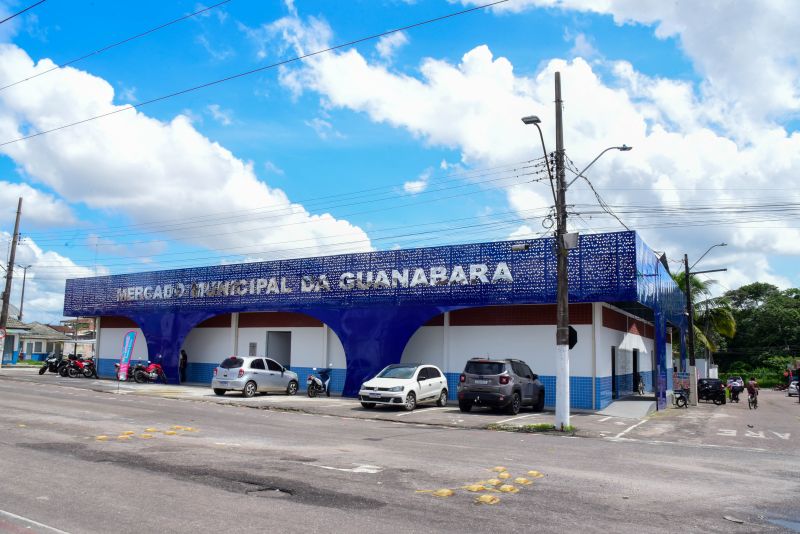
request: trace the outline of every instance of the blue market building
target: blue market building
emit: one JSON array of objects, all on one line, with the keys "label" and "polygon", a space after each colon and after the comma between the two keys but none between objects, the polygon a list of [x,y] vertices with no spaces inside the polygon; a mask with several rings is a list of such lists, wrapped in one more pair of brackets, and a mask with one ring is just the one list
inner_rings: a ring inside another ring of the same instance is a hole
[{"label": "blue market building", "polygon": [[[340,255],[138,273],[66,280],[64,316],[97,318],[99,370],[102,376],[113,376],[113,363],[119,359],[123,334],[134,329],[139,335],[134,357],[161,361],[171,382],[178,382],[178,356],[183,347],[189,354],[189,382],[210,382],[212,370],[221,360],[235,354],[274,357],[300,374],[301,386],[313,367],[333,366],[333,387],[347,396],[355,396],[361,383],[388,365],[406,360],[438,364],[446,373],[452,398],[465,360],[473,356],[512,357],[525,360],[539,374],[546,388],[547,405],[555,401],[555,331],[556,263],[553,238],[546,238]],[[569,252],[570,323],[578,330],[578,343],[571,353],[570,403],[576,408],[599,409],[633,390],[636,373],[640,374],[663,408],[671,385],[673,332],[682,349],[686,324],[683,294],[671,278],[666,261],[647,246],[634,231],[580,236],[578,247]],[[527,251],[512,251],[514,244],[528,244]]]}]

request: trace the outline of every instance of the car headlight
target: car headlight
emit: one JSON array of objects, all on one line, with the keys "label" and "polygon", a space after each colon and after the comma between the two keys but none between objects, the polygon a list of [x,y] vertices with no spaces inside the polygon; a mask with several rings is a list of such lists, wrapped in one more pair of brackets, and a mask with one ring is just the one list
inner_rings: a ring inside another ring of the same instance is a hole
[{"label": "car headlight", "polygon": [[387,391],[394,392],[401,392],[404,390],[404,386],[394,386],[396,387],[392,387]]}]

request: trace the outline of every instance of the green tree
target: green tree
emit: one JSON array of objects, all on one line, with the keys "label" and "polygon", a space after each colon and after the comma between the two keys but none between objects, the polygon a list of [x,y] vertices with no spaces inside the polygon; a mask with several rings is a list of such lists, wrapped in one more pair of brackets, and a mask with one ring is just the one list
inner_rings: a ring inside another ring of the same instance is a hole
[{"label": "green tree", "polygon": [[[712,280],[703,280],[691,274],[689,278],[694,314],[693,320],[696,345],[695,350],[701,345],[711,352],[717,351],[721,343],[736,336],[737,323],[732,311],[729,299],[725,296],[719,297],[712,297],[711,288],[716,282]],[[684,272],[673,274],[674,281],[685,291],[686,285]]]}]

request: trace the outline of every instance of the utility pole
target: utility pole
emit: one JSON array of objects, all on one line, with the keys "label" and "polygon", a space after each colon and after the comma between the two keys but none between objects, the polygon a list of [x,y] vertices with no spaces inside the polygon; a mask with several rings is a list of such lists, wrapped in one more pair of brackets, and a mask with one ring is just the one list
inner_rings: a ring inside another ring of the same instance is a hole
[{"label": "utility pole", "polygon": [[687,351],[689,354],[689,367],[695,367],[696,363],[695,359],[695,355],[693,321],[693,305],[691,295],[690,273],[690,269],[688,261],[688,255],[684,254],[685,276],[685,291],[687,303],[688,326],[687,337]]},{"label": "utility pole", "polygon": [[27,269],[31,267],[31,264],[26,266],[21,266],[23,270],[23,281],[20,301],[19,314],[18,320],[22,323],[23,315],[24,297],[25,293],[26,279]]},{"label": "utility pole", "polygon": [[556,232],[557,274],[557,330],[556,334],[557,352],[556,399],[555,427],[562,429],[570,425],[569,356],[569,312],[568,289],[568,250],[564,241],[564,236],[567,232],[565,160],[563,133],[561,89],[560,72],[555,72],[556,144],[555,161],[557,188],[556,211],[557,226]]},{"label": "utility pole", "polygon": [[6,328],[7,324],[11,289],[17,242],[19,235],[19,227],[22,203],[22,199],[20,196],[18,203],[18,209],[17,211],[9,258],[6,275],[6,284],[2,299],[2,308],[0,312],[0,328]]}]

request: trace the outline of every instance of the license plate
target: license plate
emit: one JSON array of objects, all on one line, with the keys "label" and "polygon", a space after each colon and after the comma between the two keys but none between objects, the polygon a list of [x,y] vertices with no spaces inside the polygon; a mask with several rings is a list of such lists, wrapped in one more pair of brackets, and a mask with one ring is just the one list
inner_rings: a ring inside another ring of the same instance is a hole
[{"label": "license plate", "polygon": [[370,392],[369,395],[369,397],[374,398],[380,398],[381,396],[381,394],[377,392]]},{"label": "license plate", "polygon": [[228,385],[228,381],[219,381],[219,384],[222,385]]},{"label": "license plate", "polygon": [[487,385],[489,384],[489,380],[485,379],[475,379],[474,382],[476,384]]}]

